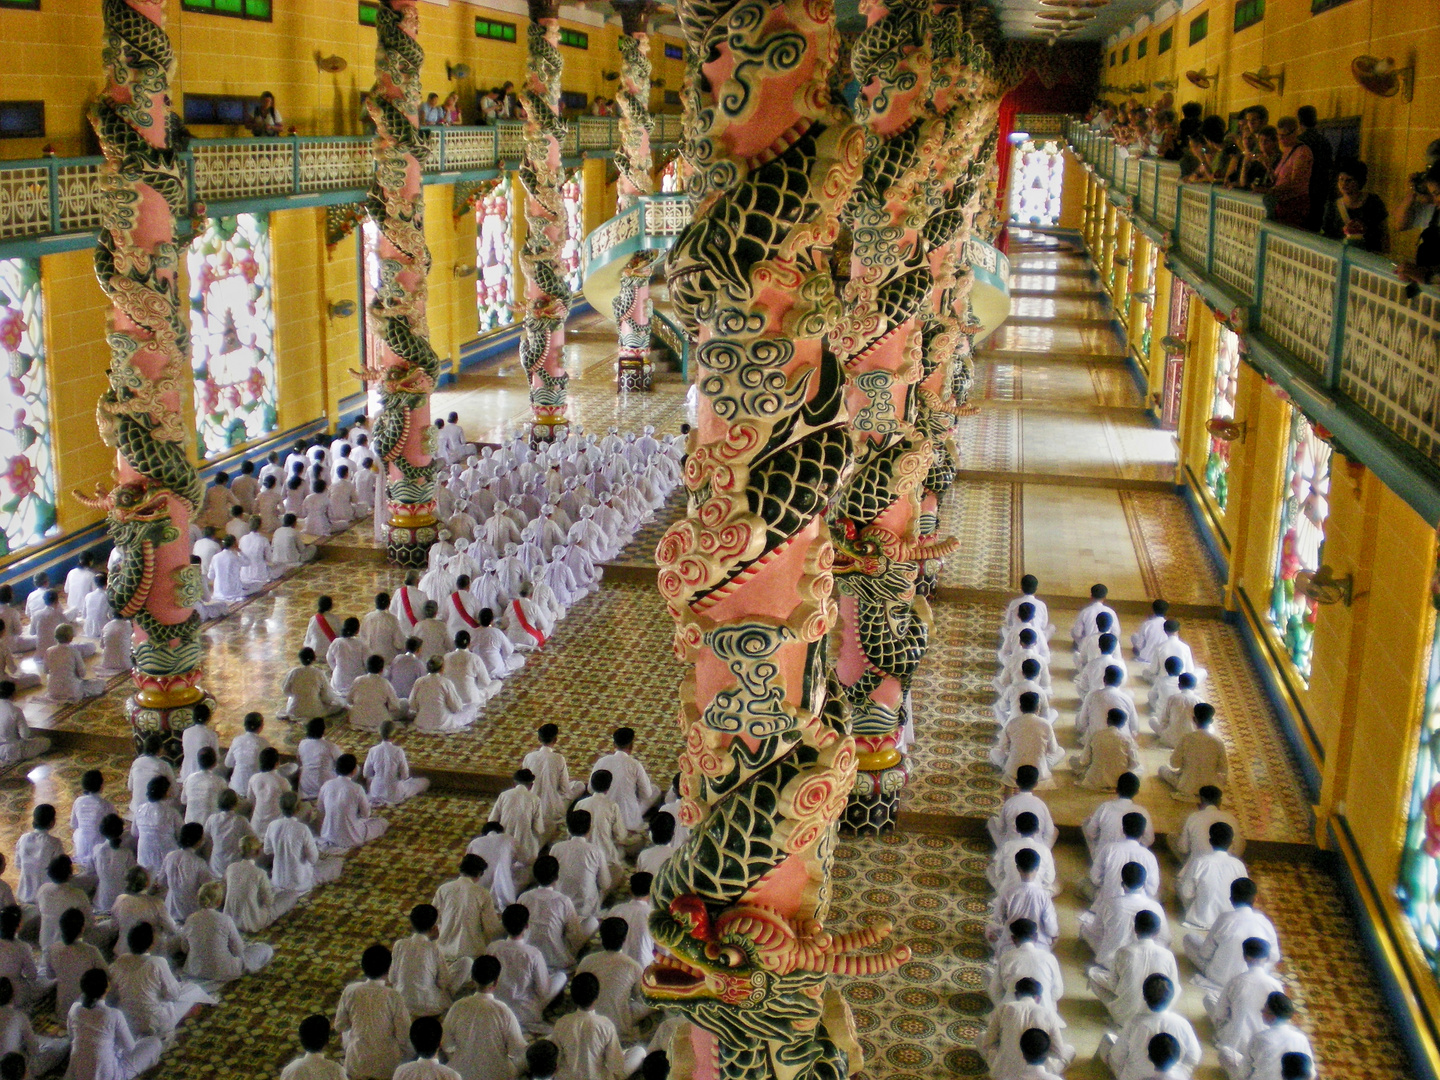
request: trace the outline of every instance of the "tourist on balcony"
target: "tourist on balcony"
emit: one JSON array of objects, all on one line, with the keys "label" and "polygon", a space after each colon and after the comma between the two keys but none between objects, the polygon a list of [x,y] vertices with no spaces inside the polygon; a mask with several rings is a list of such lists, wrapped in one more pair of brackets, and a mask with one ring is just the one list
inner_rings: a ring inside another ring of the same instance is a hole
[{"label": "tourist on balcony", "polygon": [[1181,117],[1178,128],[1179,140],[1183,146],[1193,137],[1197,136],[1201,133],[1203,109],[1199,102],[1186,102],[1181,107]]},{"label": "tourist on balcony", "polygon": [[438,93],[430,93],[427,97],[425,103],[420,110],[420,121],[422,126],[441,126],[444,122],[444,110],[441,105]]},{"label": "tourist on balcony", "polygon": [[1232,141],[1233,145],[1227,143],[1225,156],[1227,167],[1225,172],[1216,174],[1222,177],[1227,186],[1247,187],[1245,171],[1251,160],[1260,150],[1260,131],[1268,125],[1268,109],[1260,104],[1242,110],[1238,131]]},{"label": "tourist on balcony", "polygon": [[523,119],[524,111],[519,99],[515,92],[513,82],[507,81],[501,85],[501,102],[500,119],[513,120]]},{"label": "tourist on balcony", "polygon": [[1318,118],[1316,110],[1312,105],[1298,107],[1296,117],[1299,125],[1298,142],[1311,151],[1313,161],[1309,186],[1310,204],[1309,218],[1305,227],[1311,231],[1320,231],[1324,215],[1335,191],[1334,153],[1328,140],[1317,129]]},{"label": "tourist on balcony", "polygon": [[1432,162],[1424,172],[1412,178],[1412,190],[1401,207],[1399,228],[1403,230],[1420,229],[1415,260],[1399,267],[1400,276],[1415,283],[1423,284],[1435,281],[1440,274],[1440,162]]},{"label": "tourist on balcony", "polygon": [[459,94],[452,91],[446,98],[443,105],[444,114],[443,123],[448,126],[457,126],[463,123],[459,102]]},{"label": "tourist on balcony", "polygon": [[282,133],[284,121],[276,106],[274,95],[269,91],[262,93],[259,103],[250,118],[250,127],[254,135],[274,137]]},{"label": "tourist on balcony", "polygon": [[1212,181],[1222,179],[1221,162],[1227,146],[1228,133],[1225,119],[1212,113],[1202,121],[1199,134],[1200,143],[1204,152],[1200,155],[1206,166]]},{"label": "tourist on balcony", "polygon": [[1383,200],[1377,195],[1365,190],[1369,167],[1361,160],[1350,158],[1340,160],[1336,166],[1336,182],[1340,196],[1324,203],[1321,232],[1332,239],[1343,240],[1366,251],[1382,253],[1388,249],[1388,211]]},{"label": "tourist on balcony", "polygon": [[1273,184],[1275,169],[1282,157],[1277,128],[1266,125],[1256,132],[1241,158],[1238,182],[1232,180],[1227,183],[1226,187],[1237,187],[1249,190],[1264,190]]},{"label": "tourist on balcony", "polygon": [[1266,192],[1273,219],[1287,225],[1303,229],[1307,227],[1310,215],[1310,179],[1314,164],[1314,158],[1309,148],[1299,141],[1299,123],[1294,117],[1282,117],[1275,126],[1280,150],[1280,159],[1273,168],[1268,181],[1255,185],[1254,190]]},{"label": "tourist on balcony", "polygon": [[1160,158],[1167,160],[1178,160],[1184,150],[1178,138],[1176,115],[1173,110],[1165,109],[1156,112],[1150,129],[1148,133],[1145,156]]},{"label": "tourist on balcony", "polygon": [[503,104],[503,96],[501,89],[497,86],[479,96],[478,102],[480,115],[480,124],[488,126],[493,125],[500,117]]}]

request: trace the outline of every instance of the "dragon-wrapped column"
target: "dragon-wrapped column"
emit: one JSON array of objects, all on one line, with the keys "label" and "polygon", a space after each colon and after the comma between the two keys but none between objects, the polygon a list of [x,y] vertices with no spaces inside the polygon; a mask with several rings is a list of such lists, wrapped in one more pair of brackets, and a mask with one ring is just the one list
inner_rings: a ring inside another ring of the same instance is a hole
[{"label": "dragon-wrapped column", "polygon": [[837,825],[854,778],[855,746],[827,656],[827,637],[836,617],[831,575],[833,551],[823,514],[849,458],[842,371],[824,340],[839,311],[828,255],[838,233],[839,213],[858,175],[864,137],[830,95],[828,81],[836,50],[832,6],[825,0],[681,0],[678,12],[689,46],[702,60],[687,90],[696,104],[691,184],[698,212],[667,257],[668,283],[678,318],[697,339],[699,401],[686,464],[687,516],[668,530],[657,547],[658,586],[675,620],[675,653],[692,667],[679,689],[681,817],[692,834],[655,876],[651,930],[664,952],[644,975],[645,994],[689,1018],[669,1049],[678,1076],[720,1080],[839,1080],[860,1067],[852,1020],[830,974],[881,972],[905,961],[908,949],[859,952],[889,935],[886,924],[843,935],[826,932]]},{"label": "dragon-wrapped column", "polygon": [[853,45],[852,68],[860,89],[855,104],[857,119],[864,125],[867,149],[864,174],[847,209],[852,241],[851,277],[845,293],[845,315],[830,336],[845,368],[855,469],[831,508],[830,527],[836,547],[835,576],[840,595],[841,635],[836,671],[848,699],[860,765],[845,817],[846,828],[864,836],[892,829],[907,770],[903,752],[910,736],[910,682],[927,649],[931,622],[928,602],[916,592],[916,577],[924,560],[945,555],[951,542],[921,542],[918,532],[925,480],[934,450],[916,423],[916,385],[923,379],[924,329],[933,281],[924,229],[929,215],[930,170],[943,145],[944,125],[926,117],[932,77],[930,0],[876,0],[862,8],[868,22]]},{"label": "dragon-wrapped column", "polygon": [[94,259],[97,280],[112,304],[107,340],[110,348],[109,387],[97,404],[100,439],[116,450],[115,487],[80,499],[106,510],[110,535],[122,558],[106,587],[113,610],[134,623],[133,678],[136,689],[127,706],[137,742],[153,732],[166,735],[177,753],[179,733],[192,722],[194,706],[207,699],[200,685],[203,653],[199,615],[193,610],[203,584],[190,563],[189,521],[200,503],[203,487],[187,455],[186,441],[195,437],[185,386],[190,377],[190,346],[186,323],[188,304],[179,286],[175,216],[188,213],[185,181],[171,140],[176,117],[169,111],[169,85],[176,65],[165,25],[165,4],[143,0],[102,0],[104,86],[90,116],[103,153],[101,223]]},{"label": "dragon-wrapped column", "polygon": [[530,384],[533,442],[551,442],[568,434],[567,375],[563,361],[565,325],[572,297],[559,261],[567,227],[561,192],[563,181],[561,146],[567,128],[559,116],[563,63],[559,47],[559,0],[529,0],[530,21],[527,34],[527,73],[520,97],[525,107],[524,157],[519,173],[525,192],[526,238],[520,254],[526,289],[520,356]]},{"label": "dragon-wrapped column", "polygon": [[387,495],[390,517],[387,541],[388,558],[403,567],[425,566],[429,547],[436,540],[434,434],[429,421],[429,400],[440,374],[440,361],[430,345],[426,309],[429,251],[425,241],[422,166],[429,147],[418,125],[423,52],[418,43],[418,0],[380,0],[377,16],[376,81],[366,104],[377,131],[373,144],[376,171],[367,197],[367,211],[379,230],[380,285],[367,315],[378,354],[364,374],[380,401],[374,427],[374,449],[387,467]]},{"label": "dragon-wrapped column", "polygon": [[[650,136],[653,122],[649,108],[652,68],[649,51],[649,21],[657,6],[652,0],[620,0],[612,5],[621,17],[622,31],[618,44],[621,58],[619,102],[619,146],[613,157],[618,170],[617,210],[623,213],[643,197],[654,193]],[[643,249],[630,257],[620,275],[620,290],[612,305],[618,332],[618,391],[653,389],[653,371],[650,359],[650,323],[652,311],[650,283],[657,252]]]}]

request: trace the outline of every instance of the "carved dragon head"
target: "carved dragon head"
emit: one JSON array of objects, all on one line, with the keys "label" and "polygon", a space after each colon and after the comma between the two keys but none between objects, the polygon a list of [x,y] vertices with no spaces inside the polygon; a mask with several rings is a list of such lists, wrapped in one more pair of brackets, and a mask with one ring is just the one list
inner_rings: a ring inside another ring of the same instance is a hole
[{"label": "carved dragon head", "polygon": [[890,530],[874,524],[860,528],[852,521],[842,518],[837,521],[838,530],[832,529],[835,552],[834,575],[859,574],[871,577],[886,574],[894,563],[908,563],[943,558],[958,549],[960,541],[955,538],[903,538]]}]

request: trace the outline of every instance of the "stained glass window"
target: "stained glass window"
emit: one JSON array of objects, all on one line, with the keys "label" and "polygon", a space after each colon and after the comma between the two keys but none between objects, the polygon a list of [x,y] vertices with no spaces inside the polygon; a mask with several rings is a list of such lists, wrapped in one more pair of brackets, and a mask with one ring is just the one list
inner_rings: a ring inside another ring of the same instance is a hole
[{"label": "stained glass window", "polygon": [[204,231],[190,245],[188,256],[198,452],[202,458],[212,458],[278,429],[272,298],[273,285],[268,215],[242,214],[210,219]]},{"label": "stained glass window", "polygon": [[[1226,420],[1234,418],[1240,364],[1239,337],[1225,326],[1219,326],[1216,347],[1211,417]],[[1228,477],[1231,443],[1211,435],[1205,469],[1205,484],[1222,511],[1226,509],[1228,501]]]},{"label": "stained glass window", "polygon": [[582,287],[583,271],[581,264],[581,255],[584,236],[583,227],[583,184],[581,170],[577,168],[567,173],[561,191],[562,204],[566,225],[566,232],[561,251],[561,268],[574,296],[578,297]]},{"label": "stained glass window", "polygon": [[1440,769],[1440,623],[1436,624],[1430,653],[1427,690],[1411,789],[1408,820],[1402,855],[1398,893],[1412,928],[1431,967],[1440,974],[1440,861]]},{"label": "stained glass window", "polygon": [[1063,177],[1063,159],[1057,142],[1028,140],[1020,144],[1011,161],[1011,182],[1008,202],[1011,223],[1053,227],[1058,221]]},{"label": "stained glass window", "polygon": [[39,259],[0,259],[0,361],[4,362],[6,376],[0,390],[0,467],[0,555],[6,555],[37,543],[57,531],[54,455],[51,436],[43,320],[43,303]]},{"label": "stained glass window", "polygon": [[1319,570],[1329,509],[1332,449],[1317,433],[1314,426],[1298,409],[1292,408],[1283,480],[1270,611],[1270,619],[1280,635],[1290,659],[1301,676],[1308,680],[1317,608],[1316,602],[1296,593],[1294,586],[1297,573]]},{"label": "stained glass window", "polygon": [[511,324],[514,319],[514,277],[511,188],[505,176],[494,181],[476,197],[475,206],[477,230],[477,297],[479,332],[485,334]]}]

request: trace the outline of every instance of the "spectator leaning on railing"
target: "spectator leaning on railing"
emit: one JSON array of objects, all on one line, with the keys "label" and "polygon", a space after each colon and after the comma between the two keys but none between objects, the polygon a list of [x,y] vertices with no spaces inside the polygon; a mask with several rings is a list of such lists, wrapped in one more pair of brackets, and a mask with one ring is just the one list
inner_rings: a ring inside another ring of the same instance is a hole
[{"label": "spectator leaning on railing", "polygon": [[459,93],[451,92],[446,98],[443,105],[444,117],[442,122],[449,126],[457,126],[463,123],[459,103]]},{"label": "spectator leaning on railing", "polygon": [[1227,186],[1236,186],[1249,190],[1264,190],[1274,183],[1274,171],[1281,159],[1278,131],[1274,126],[1267,125],[1258,129],[1251,138],[1253,145],[1248,147],[1241,161],[1239,172],[1239,183],[1227,182]]},{"label": "spectator leaning on railing", "polygon": [[1328,200],[1324,205],[1321,232],[1330,239],[1343,240],[1368,252],[1383,253],[1388,249],[1388,211],[1383,200],[1377,195],[1365,190],[1369,169],[1363,161],[1351,158],[1340,160],[1335,167],[1339,197]]},{"label": "spectator leaning on railing", "polygon": [[420,110],[420,119],[422,126],[438,126],[444,124],[444,110],[440,104],[439,94],[430,92]]},{"label": "spectator leaning on railing", "polygon": [[1255,188],[1266,192],[1273,219],[1296,228],[1307,228],[1310,217],[1310,184],[1314,161],[1311,150],[1299,142],[1299,123],[1294,117],[1282,117],[1275,126],[1281,154],[1268,184],[1262,183]]},{"label": "spectator leaning on railing", "polygon": [[1299,127],[1298,142],[1310,150],[1312,159],[1309,189],[1310,210],[1305,227],[1312,231],[1320,231],[1324,212],[1334,192],[1334,156],[1330,143],[1317,129],[1317,111],[1313,106],[1305,105],[1297,109],[1296,117]]},{"label": "spectator leaning on railing", "polygon": [[250,127],[253,134],[259,136],[277,136],[282,133],[284,121],[276,106],[274,95],[269,91],[262,93],[259,103],[250,118]]}]

